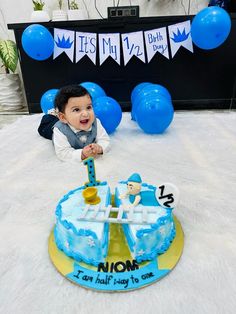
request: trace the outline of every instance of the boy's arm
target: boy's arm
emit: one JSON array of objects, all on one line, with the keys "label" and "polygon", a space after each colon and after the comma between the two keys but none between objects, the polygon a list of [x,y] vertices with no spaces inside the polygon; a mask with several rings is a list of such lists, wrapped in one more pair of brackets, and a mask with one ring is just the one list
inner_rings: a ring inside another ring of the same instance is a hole
[{"label": "boy's arm", "polygon": [[106,131],[103,127],[99,119],[97,119],[97,134],[96,143],[102,147],[103,153],[103,154],[109,151],[110,147],[110,138]]},{"label": "boy's arm", "polygon": [[55,127],[53,130],[53,142],[55,150],[55,152],[58,158],[63,161],[81,161],[81,159],[82,149],[75,149],[72,147],[71,146],[67,139],[67,138],[59,129]]}]

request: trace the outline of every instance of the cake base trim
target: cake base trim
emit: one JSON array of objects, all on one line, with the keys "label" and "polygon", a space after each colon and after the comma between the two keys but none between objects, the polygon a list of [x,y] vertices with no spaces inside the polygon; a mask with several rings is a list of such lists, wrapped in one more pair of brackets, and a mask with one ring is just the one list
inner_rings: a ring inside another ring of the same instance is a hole
[{"label": "cake base trim", "polygon": [[[50,234],[48,244],[49,255],[53,264],[62,275],[71,281],[85,288],[103,292],[122,292],[129,291],[141,288],[156,282],[168,274],[176,265],[181,257],[184,245],[184,234],[180,223],[174,215],[174,220],[176,231],[176,235],[171,245],[167,251],[156,258],[152,261],[149,261],[139,264],[134,260],[132,258],[123,234],[120,231],[120,225],[115,224],[111,224],[111,230],[110,241],[108,251],[108,255],[105,262],[97,267],[80,262],[75,261],[74,259],[70,258],[57,248],[55,242],[53,229]],[[117,237],[117,233],[119,233],[120,237]]]}]

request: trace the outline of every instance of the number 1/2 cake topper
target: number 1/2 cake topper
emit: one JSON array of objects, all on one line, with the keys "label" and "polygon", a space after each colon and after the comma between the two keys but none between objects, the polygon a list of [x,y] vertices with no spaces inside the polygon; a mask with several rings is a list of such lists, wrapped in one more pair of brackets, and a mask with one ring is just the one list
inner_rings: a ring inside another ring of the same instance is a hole
[{"label": "number 1/2 cake topper", "polygon": [[174,184],[170,183],[163,183],[163,184],[159,186],[156,190],[156,197],[161,206],[165,207],[163,208],[168,208],[172,209],[176,207],[178,203],[179,199],[179,191],[177,187]]}]

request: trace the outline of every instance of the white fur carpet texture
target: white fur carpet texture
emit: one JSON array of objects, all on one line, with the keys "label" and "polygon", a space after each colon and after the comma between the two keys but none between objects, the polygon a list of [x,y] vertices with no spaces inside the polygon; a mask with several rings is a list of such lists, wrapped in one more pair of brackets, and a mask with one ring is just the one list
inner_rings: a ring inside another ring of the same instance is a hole
[{"label": "white fur carpet texture", "polygon": [[188,111],[176,112],[173,122],[165,133],[160,135],[149,135],[144,133],[135,122],[131,121],[129,113],[124,113],[121,123],[111,138],[111,151],[95,161],[97,179],[108,182],[113,192],[118,181],[125,180],[134,172],[139,172],[143,181],[155,185],[165,182],[171,182],[180,189],[180,200],[174,212],[181,223],[184,233],[184,249],[180,260],[172,271],[159,281],[144,288],[128,292],[119,293],[105,293],[88,290],[70,282],[58,272],[50,260],[48,252],[48,238],[55,222],[55,208],[61,197],[69,191],[83,185],[87,178],[87,168],[81,163],[67,163],[59,161],[55,155],[52,142],[39,136],[37,130],[42,115],[38,114],[22,117],[0,130],[0,147],[1,151],[0,164],[0,271],[0,313],[53,314],[69,313],[90,314],[170,313],[193,314],[227,314],[236,312],[236,111]]}]

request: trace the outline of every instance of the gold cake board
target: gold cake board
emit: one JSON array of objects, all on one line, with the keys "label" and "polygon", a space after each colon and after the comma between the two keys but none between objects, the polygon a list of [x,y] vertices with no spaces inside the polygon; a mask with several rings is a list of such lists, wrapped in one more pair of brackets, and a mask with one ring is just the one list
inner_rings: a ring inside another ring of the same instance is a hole
[{"label": "gold cake board", "polygon": [[184,234],[180,223],[174,215],[174,219],[176,230],[176,236],[168,250],[164,253],[158,256],[155,260],[143,262],[137,265],[132,257],[123,232],[122,226],[119,224],[110,224],[110,239],[108,253],[102,270],[98,271],[98,267],[93,266],[82,262],[78,262],[71,258],[65,255],[62,251],[58,249],[55,243],[53,230],[51,231],[48,244],[49,254],[52,262],[58,271],[69,280],[85,288],[105,292],[120,292],[129,291],[141,288],[151,284],[159,280],[169,273],[173,269],[180,259],[184,245]]}]

